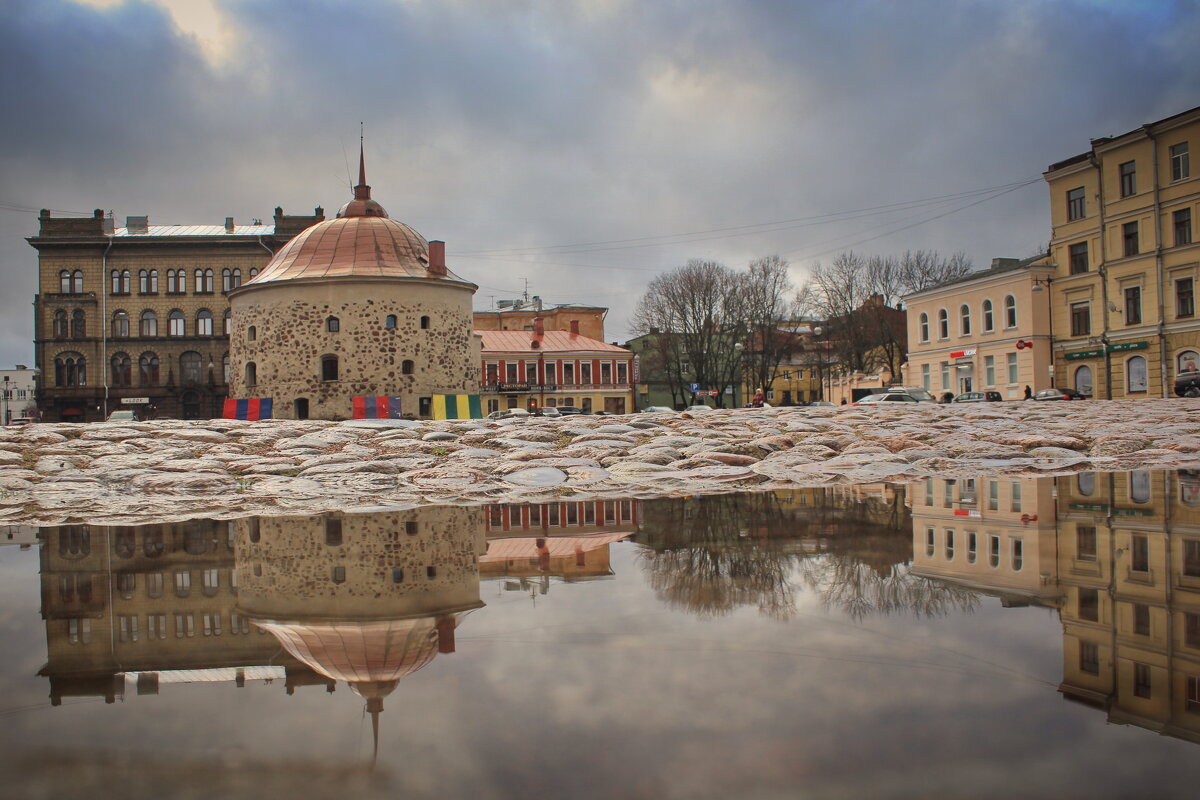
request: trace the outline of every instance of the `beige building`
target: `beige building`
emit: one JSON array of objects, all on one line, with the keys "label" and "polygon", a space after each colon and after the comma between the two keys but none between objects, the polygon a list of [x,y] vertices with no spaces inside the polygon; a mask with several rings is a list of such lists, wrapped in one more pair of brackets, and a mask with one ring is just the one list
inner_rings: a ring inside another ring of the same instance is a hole
[{"label": "beige building", "polygon": [[1051,341],[1056,329],[1051,327],[1049,281],[1055,269],[1044,256],[1021,261],[1014,259],[994,259],[990,268],[906,297],[909,351],[904,384],[921,386],[940,398],[944,393],[958,394],[971,391],[998,391],[1005,400],[1023,399],[1026,385],[1033,391],[1051,387]]},{"label": "beige building", "polygon": [[1052,290],[1057,378],[1059,385],[1077,388],[1100,398],[1173,396],[1173,381],[1178,372],[1200,365],[1200,319],[1196,315],[1195,293],[1200,252],[1194,232],[1194,219],[1200,211],[1200,182],[1190,167],[1190,144],[1200,142],[1200,106],[1120,135],[1092,140],[1089,151],[1050,166],[1044,175],[1050,191],[1052,231],[1051,254],[1055,267]]},{"label": "beige building", "polygon": [[556,331],[568,331],[575,329],[581,336],[604,341],[604,322],[608,308],[579,304],[567,304],[544,306],[540,297],[535,296],[527,300],[500,300],[494,310],[472,312],[474,329],[478,331],[511,331],[534,330],[536,319],[540,317],[545,330]]},{"label": "beige building", "polygon": [[325,218],[321,207],[311,216],[286,215],[276,207],[273,224],[238,225],[229,217],[223,225],[152,225],[147,216],[131,216],[121,228],[97,209],[92,217],[61,218],[42,210],[38,235],[27,240],[39,253],[39,290],[34,301],[35,364],[41,375],[39,406],[43,421],[99,421],[116,408],[136,408],[148,417],[207,418],[219,416],[227,391],[229,368],[229,290],[254,277],[280,247],[301,230]]},{"label": "beige building", "polygon": [[354,415],[354,397],[399,397],[399,413],[427,418],[433,415],[434,395],[477,394],[479,385],[480,343],[472,331],[472,299],[477,287],[446,268],[444,242],[429,242],[411,227],[389,218],[384,208],[371,198],[361,158],[359,184],[335,218],[309,227],[289,242],[254,278],[229,293],[232,316],[230,398],[271,398],[275,418],[349,419]]}]

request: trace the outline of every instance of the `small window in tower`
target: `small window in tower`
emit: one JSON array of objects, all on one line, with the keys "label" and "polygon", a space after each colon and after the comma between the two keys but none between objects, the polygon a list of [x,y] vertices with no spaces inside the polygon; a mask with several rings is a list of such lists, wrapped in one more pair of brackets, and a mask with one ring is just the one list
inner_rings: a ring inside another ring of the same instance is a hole
[{"label": "small window in tower", "polygon": [[410,360],[404,360],[402,363],[402,374],[409,375],[413,374],[414,370],[414,361]]},{"label": "small window in tower", "polygon": [[399,584],[403,582],[404,578],[404,570],[401,568],[393,568],[392,573],[392,577],[393,583]]},{"label": "small window in tower", "polygon": [[385,319],[385,328],[390,329],[395,329],[397,325],[397,319],[396,315],[387,315]]},{"label": "small window in tower", "polygon": [[342,521],[340,517],[327,517],[325,521],[325,542],[327,546],[340,546],[342,543]]},{"label": "small window in tower", "polygon": [[346,570],[344,566],[334,566],[332,569],[332,581],[336,584],[344,583],[346,579]]},{"label": "small window in tower", "polygon": [[337,317],[329,316],[326,322],[328,332],[338,332],[340,328],[340,323]]},{"label": "small window in tower", "polygon": [[332,355],[322,356],[321,363],[321,372],[323,381],[338,381],[338,360],[337,356]]},{"label": "small window in tower", "polygon": [[257,333],[256,326],[248,326],[247,335],[247,341],[256,341]]},{"label": "small window in tower", "polygon": [[420,319],[420,329],[428,329],[430,326],[430,316],[422,316]]},{"label": "small window in tower", "polygon": [[418,523],[415,521],[405,521],[405,531],[407,535],[416,535],[418,532]]},{"label": "small window in tower", "polygon": [[426,574],[428,579],[432,579],[436,578],[437,572],[435,566],[427,566]]}]

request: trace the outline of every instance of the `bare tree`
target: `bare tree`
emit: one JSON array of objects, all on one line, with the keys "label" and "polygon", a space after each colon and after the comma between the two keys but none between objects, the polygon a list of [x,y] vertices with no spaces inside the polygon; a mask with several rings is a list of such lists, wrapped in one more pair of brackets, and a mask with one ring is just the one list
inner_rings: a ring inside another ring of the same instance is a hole
[{"label": "bare tree", "polygon": [[798,317],[795,291],[790,279],[788,262],[777,254],[752,261],[747,272],[740,276],[746,338],[743,365],[744,376],[751,389],[760,388],[765,392],[769,391],[781,368],[799,349],[802,343],[800,337],[787,326]]}]

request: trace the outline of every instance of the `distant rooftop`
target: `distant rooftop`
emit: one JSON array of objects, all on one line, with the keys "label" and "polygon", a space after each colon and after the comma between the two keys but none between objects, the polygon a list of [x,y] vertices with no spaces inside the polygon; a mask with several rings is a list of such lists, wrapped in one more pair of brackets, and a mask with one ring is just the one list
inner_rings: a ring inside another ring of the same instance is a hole
[{"label": "distant rooftop", "polygon": [[242,236],[266,236],[273,235],[275,230],[274,224],[260,224],[256,225],[235,225],[231,230],[222,225],[149,225],[144,229],[134,229],[132,233],[129,227],[114,228],[113,235],[119,237],[139,236],[160,237],[191,236],[223,236],[227,235]]}]

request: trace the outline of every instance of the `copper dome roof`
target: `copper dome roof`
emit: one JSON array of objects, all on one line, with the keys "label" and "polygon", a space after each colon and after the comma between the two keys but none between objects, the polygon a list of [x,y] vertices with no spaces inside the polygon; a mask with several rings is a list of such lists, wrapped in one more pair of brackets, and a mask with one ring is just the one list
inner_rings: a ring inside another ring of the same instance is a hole
[{"label": "copper dome roof", "polygon": [[341,207],[335,219],[323,221],[306,229],[294,237],[254,278],[242,286],[251,287],[284,280],[359,277],[386,278],[435,278],[468,283],[443,266],[430,268],[429,242],[409,225],[389,218],[385,209],[370,196],[370,187],[365,182],[365,165],[360,151],[360,181],[354,188],[354,198]]}]

